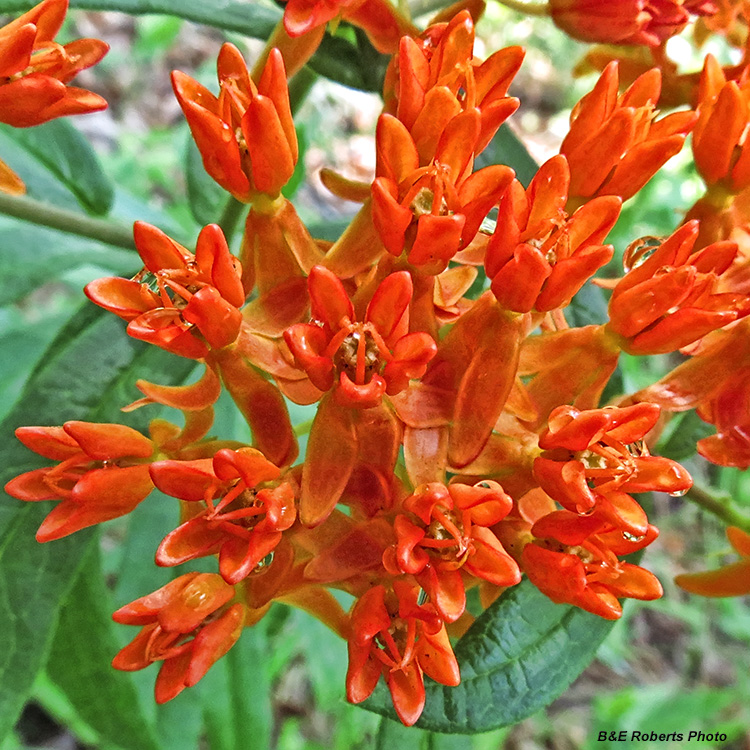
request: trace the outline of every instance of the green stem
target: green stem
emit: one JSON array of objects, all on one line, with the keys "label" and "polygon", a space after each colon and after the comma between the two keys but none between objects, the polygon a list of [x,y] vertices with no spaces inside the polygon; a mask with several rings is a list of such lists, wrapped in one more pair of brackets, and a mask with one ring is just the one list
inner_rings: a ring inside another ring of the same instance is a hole
[{"label": "green stem", "polygon": [[686,495],[686,499],[690,500],[706,510],[712,513],[728,525],[740,527],[745,532],[750,533],[750,517],[743,514],[733,507],[730,498],[726,496],[717,496],[712,494],[705,489],[694,485]]},{"label": "green stem", "polygon": [[522,0],[498,0],[501,4],[511,9],[526,15],[539,16],[545,16],[550,15],[550,8],[548,2],[525,2]]},{"label": "green stem", "polygon": [[309,433],[312,426],[314,420],[312,419],[300,423],[293,427],[295,436],[300,437]]},{"label": "green stem", "polygon": [[95,219],[81,213],[59,208],[26,196],[11,196],[0,192],[0,213],[67,233],[90,238],[113,246],[132,250],[136,249],[131,228],[121,225],[110,219]]}]

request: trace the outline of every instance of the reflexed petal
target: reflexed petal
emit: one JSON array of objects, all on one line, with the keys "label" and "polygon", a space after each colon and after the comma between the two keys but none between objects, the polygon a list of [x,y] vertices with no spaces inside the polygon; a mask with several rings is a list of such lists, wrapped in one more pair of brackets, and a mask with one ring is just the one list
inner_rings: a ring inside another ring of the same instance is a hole
[{"label": "reflexed petal", "polygon": [[150,467],[151,477],[156,487],[165,494],[188,501],[199,501],[204,500],[208,491],[211,487],[219,484],[218,480],[213,471],[211,459],[199,459],[190,461],[181,461],[167,460],[154,462]]},{"label": "reflexed petal", "polygon": [[75,421],[68,421],[63,426],[64,431],[72,437],[85,453],[94,460],[103,461],[125,457],[135,457],[148,458],[153,454],[154,448],[151,440],[132,428],[117,424],[104,424]]},{"label": "reflexed petal", "polygon": [[416,656],[420,666],[429,677],[441,684],[454,687],[460,683],[460,674],[458,665],[445,628],[441,627],[436,634],[423,634],[416,646]]},{"label": "reflexed petal", "polygon": [[153,273],[166,269],[185,269],[188,257],[187,251],[165,233],[156,227],[141,221],[136,221],[134,225],[134,237],[137,248],[146,268]]},{"label": "reflexed petal", "polygon": [[692,593],[710,597],[741,596],[750,594],[750,560],[742,560],[713,571],[691,574],[683,574],[676,577],[675,581],[681,588]]},{"label": "reflexed petal", "polygon": [[373,323],[384,339],[388,340],[401,320],[411,301],[413,289],[411,277],[408,271],[401,271],[389,275],[381,282],[368,305],[365,315],[365,321]]},{"label": "reflexed petal", "polygon": [[160,299],[143,284],[134,280],[114,277],[98,279],[87,284],[84,290],[85,294],[91,301],[127,321],[133,320],[142,313],[155,307],[161,306]]},{"label": "reflexed petal", "polygon": [[58,461],[63,461],[81,452],[81,448],[73,437],[66,432],[63,427],[48,427],[24,426],[16,429],[15,435],[23,445],[43,457]]},{"label": "reflexed petal", "polygon": [[246,608],[240,603],[235,603],[216,620],[203,627],[193,642],[192,655],[185,679],[185,686],[190,687],[195,685],[206,673],[213,664],[227,653],[240,637],[245,622]]},{"label": "reflexed petal", "polygon": [[425,693],[422,673],[418,666],[412,662],[399,669],[394,669],[386,674],[386,682],[391,693],[394,707],[399,718],[405,726],[411,726],[417,721],[423,710],[425,703]]},{"label": "reflexed petal", "polygon": [[179,565],[187,561],[212,554],[218,550],[218,546],[226,537],[226,533],[221,529],[207,522],[204,516],[199,516],[188,521],[169,533],[162,541],[157,549],[155,558],[158,565],[168,567]]},{"label": "reflexed petal", "polygon": [[177,697],[185,688],[185,679],[192,655],[190,650],[186,649],[176,656],[165,660],[160,670],[155,683],[155,699],[158,704],[163,704]]},{"label": "reflexed petal", "polygon": [[50,488],[44,480],[49,470],[48,468],[40,468],[20,475],[9,481],[5,486],[5,492],[9,495],[23,501],[39,501],[56,499],[60,499],[60,492]]},{"label": "reflexed petal", "polygon": [[472,528],[472,537],[475,548],[474,554],[469,556],[465,565],[466,570],[473,575],[488,581],[496,585],[505,587],[514,585],[520,582],[521,574],[517,564],[506,551],[495,535],[487,528],[477,526]]}]

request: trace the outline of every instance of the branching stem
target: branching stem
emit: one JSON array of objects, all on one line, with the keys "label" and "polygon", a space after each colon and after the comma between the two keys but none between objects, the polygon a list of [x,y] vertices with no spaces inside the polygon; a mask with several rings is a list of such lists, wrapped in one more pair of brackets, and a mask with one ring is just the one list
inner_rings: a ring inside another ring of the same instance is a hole
[{"label": "branching stem", "polygon": [[550,8],[548,2],[525,2],[522,0],[498,0],[500,4],[511,9],[526,15],[537,16],[545,16],[550,15]]},{"label": "branching stem", "polygon": [[117,247],[135,250],[132,228],[123,225],[112,219],[97,219],[78,212],[59,208],[50,204],[25,196],[13,196],[0,193],[0,213],[33,223],[71,234],[90,238]]},{"label": "branching stem", "polygon": [[732,506],[730,498],[725,496],[719,496],[712,494],[705,489],[695,485],[686,493],[686,498],[708,511],[712,513],[728,525],[740,527],[745,532],[750,533],[750,517],[739,512],[736,508]]}]

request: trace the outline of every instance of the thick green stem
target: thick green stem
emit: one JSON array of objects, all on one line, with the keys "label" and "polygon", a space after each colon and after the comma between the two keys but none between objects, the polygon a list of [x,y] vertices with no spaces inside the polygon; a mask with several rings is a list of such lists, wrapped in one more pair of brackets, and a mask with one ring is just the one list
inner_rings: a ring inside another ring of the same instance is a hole
[{"label": "thick green stem", "polygon": [[525,2],[522,0],[498,0],[500,4],[511,9],[526,15],[539,16],[545,16],[550,15],[550,8],[548,2]]},{"label": "thick green stem", "polygon": [[730,498],[725,496],[717,496],[712,494],[705,489],[694,485],[686,494],[686,498],[708,511],[712,513],[728,525],[739,527],[745,532],[750,533],[750,517],[739,512],[736,508],[732,506]]},{"label": "thick green stem", "polygon": [[68,233],[93,239],[114,246],[131,250],[135,250],[132,228],[124,226],[110,219],[95,219],[84,214],[59,208],[25,196],[11,196],[0,192],[0,213],[39,225],[45,226]]}]

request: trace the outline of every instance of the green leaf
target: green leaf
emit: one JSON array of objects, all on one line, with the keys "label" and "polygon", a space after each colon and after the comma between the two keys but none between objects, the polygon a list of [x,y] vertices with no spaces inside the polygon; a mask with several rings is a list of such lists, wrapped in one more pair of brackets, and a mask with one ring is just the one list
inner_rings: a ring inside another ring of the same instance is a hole
[{"label": "green leaf", "polygon": [[69,210],[80,210],[79,202],[67,187],[42,164],[25,149],[21,148],[13,136],[14,130],[10,126],[0,125],[0,158],[14,170],[24,182],[29,197],[52,204],[57,207]]},{"label": "green leaf", "polygon": [[674,414],[654,451],[657,454],[678,461],[683,461],[695,455],[697,441],[710,435],[715,431],[714,426],[703,421],[694,410],[679,414]]},{"label": "green leaf", "polygon": [[[426,679],[427,704],[417,726],[435,732],[470,734],[487,731],[516,723],[548,705],[560,695],[594,658],[598,647],[614,624],[571,606],[554,604],[536,589],[527,579],[509,590],[480,616],[456,646],[455,651],[461,670],[461,685],[447,688]],[[363,706],[368,709],[387,716],[394,716],[389,693],[381,682],[373,695]]]},{"label": "green leaf", "polygon": [[416,727],[406,727],[400,721],[382,717],[376,739],[375,750],[389,750],[400,747],[408,747],[412,750],[427,750],[427,739],[429,734],[425,731]]},{"label": "green leaf", "polygon": [[186,146],[185,166],[188,198],[190,210],[196,221],[202,225],[218,222],[230,195],[209,176],[204,167],[201,155],[192,138],[189,138]]},{"label": "green leaf", "polygon": [[[179,17],[195,22],[242,33],[254,38],[267,38],[273,30],[277,22],[281,17],[282,11],[270,5],[263,5],[242,0],[70,0],[70,8],[100,11],[116,11],[136,15],[160,13]],[[36,0],[0,0],[0,13],[17,13],[25,11],[37,4]]]},{"label": "green leaf", "polygon": [[120,647],[111,618],[112,602],[102,576],[100,554],[98,544],[93,544],[86,556],[75,584],[60,610],[60,618],[47,665],[47,674],[56,685],[61,688],[79,716],[104,740],[112,745],[130,750],[157,750],[159,746],[154,727],[145,719],[131,675],[109,667],[109,663]]},{"label": "green leaf", "polygon": [[[282,10],[270,4],[253,3],[248,0],[70,0],[70,8],[99,11],[117,11],[135,15],[152,14],[165,14],[229,31],[237,32],[256,39],[268,39],[282,16]],[[327,34],[310,63],[310,67],[317,72],[344,85],[368,91],[380,91],[385,57],[374,51],[364,51],[360,39],[356,46],[345,39]],[[17,13],[27,10],[37,3],[33,0],[0,0],[0,13]]]},{"label": "green leaf", "polygon": [[[148,408],[124,416],[118,409],[138,395],[133,386],[139,376],[167,383],[179,382],[194,366],[193,362],[181,359],[126,337],[122,321],[88,303],[63,329],[46,351],[40,364],[31,376],[21,398],[0,426],[0,481],[3,485],[14,476],[42,465],[42,460],[19,443],[12,433],[20,425],[60,424],[69,419],[97,421],[121,421],[142,430],[148,418]],[[0,500],[0,631],[3,635],[3,647],[0,651],[0,743],[6,737],[31,690],[35,677],[44,664],[61,606],[73,584],[93,535],[88,529],[67,538],[42,545],[34,540],[35,531],[50,508],[49,503],[25,503],[3,496]]]},{"label": "green leaf", "polygon": [[132,252],[116,248],[88,239],[0,216],[0,265],[3,269],[4,279],[4,304],[18,301],[43,284],[52,281],[59,283],[63,274],[74,269],[87,266],[91,272],[88,278],[92,278],[97,274],[122,274],[130,276],[138,270],[142,261]]},{"label": "green leaf", "polygon": [[504,123],[485,149],[476,159],[476,169],[495,164],[504,164],[514,169],[518,180],[526,187],[537,172],[539,166],[534,158],[529,153],[524,144],[507,123]]},{"label": "green leaf", "polygon": [[12,128],[3,125],[3,131],[21,148],[42,165],[74,194],[83,207],[94,214],[106,214],[111,207],[114,199],[114,187],[104,172],[97,156],[89,142],[68,120],[59,119],[29,128]]}]

